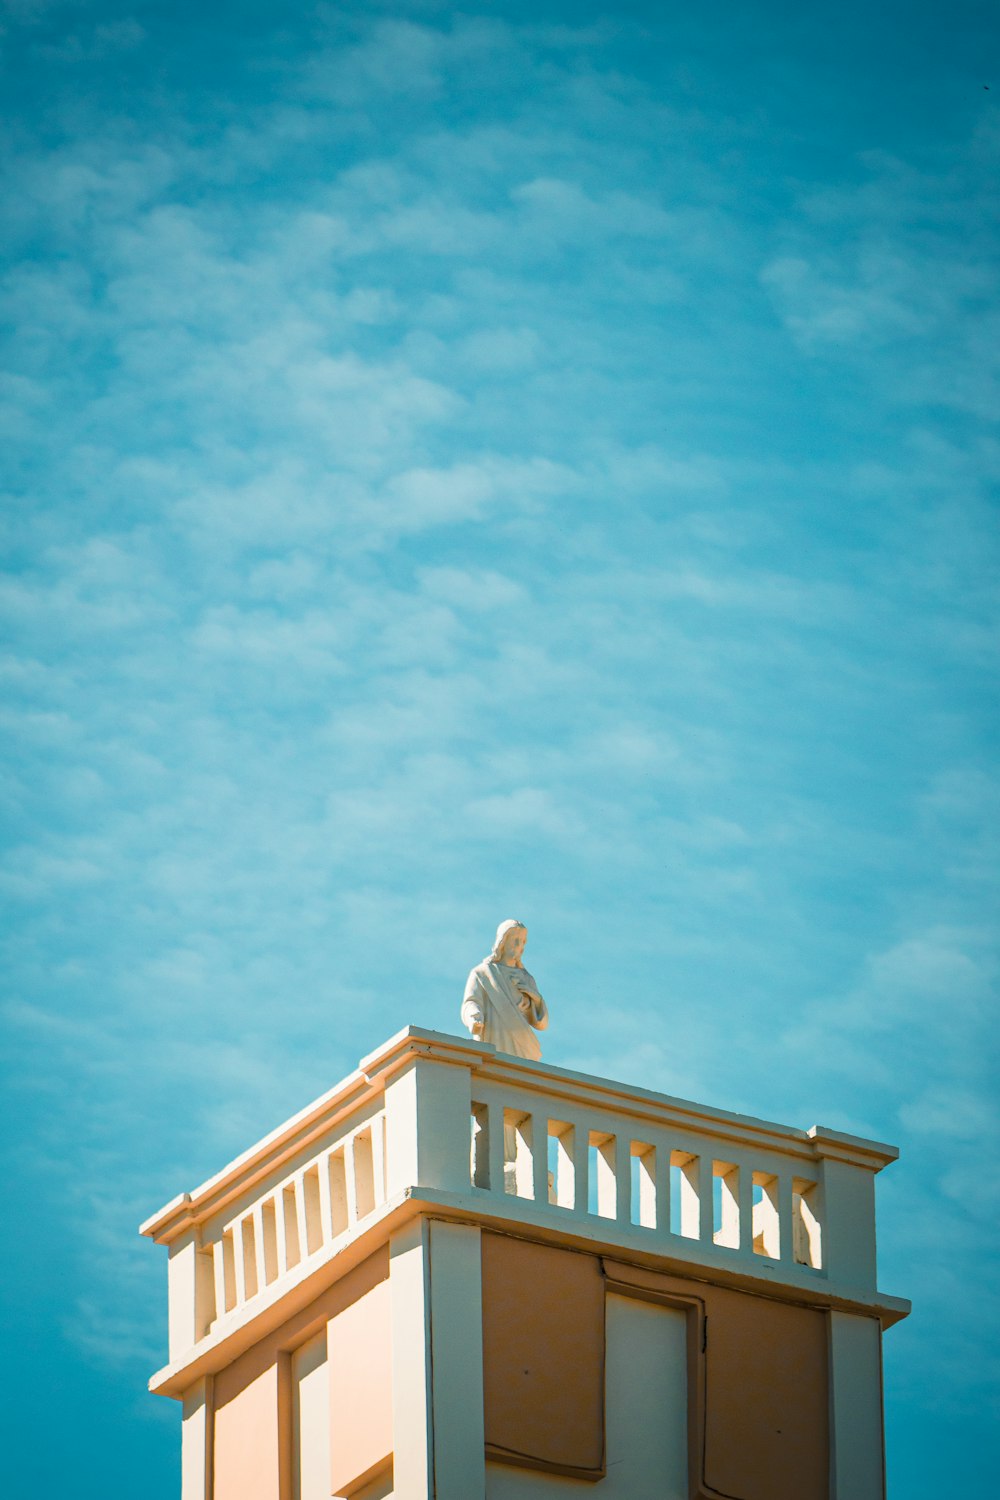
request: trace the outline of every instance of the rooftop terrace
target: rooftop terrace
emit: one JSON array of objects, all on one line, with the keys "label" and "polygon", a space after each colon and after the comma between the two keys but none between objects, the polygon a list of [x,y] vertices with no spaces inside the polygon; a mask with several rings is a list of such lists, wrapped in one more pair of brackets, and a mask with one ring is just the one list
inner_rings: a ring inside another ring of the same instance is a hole
[{"label": "rooftop terrace", "polygon": [[628,1260],[730,1285],[820,1307],[875,1314],[886,1327],[908,1314],[910,1303],[877,1290],[874,1177],[898,1155],[894,1147],[823,1128],[796,1129],[498,1052],[486,1044],[410,1026],[362,1059],[357,1070],[195,1190],[174,1199],[141,1225],[141,1233],[169,1247],[169,1363],[150,1381],[152,1390],[177,1398],[201,1375],[218,1370],[367,1255],[403,1222],[419,1214],[515,1230],[530,1226],[534,1239],[628,1253]]}]

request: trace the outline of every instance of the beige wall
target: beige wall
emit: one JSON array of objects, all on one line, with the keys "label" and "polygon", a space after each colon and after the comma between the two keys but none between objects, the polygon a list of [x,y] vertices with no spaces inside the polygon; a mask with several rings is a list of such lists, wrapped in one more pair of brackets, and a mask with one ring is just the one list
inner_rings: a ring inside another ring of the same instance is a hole
[{"label": "beige wall", "polygon": [[489,1457],[505,1457],[598,1478],[604,1471],[604,1283],[598,1258],[495,1234],[482,1234],[483,1369],[486,1450]]},{"label": "beige wall", "polygon": [[834,1312],[830,1314],[832,1393],[831,1400],[834,1490],[835,1500],[885,1500],[884,1431],[882,1400],[881,1333],[877,1321],[870,1317]]},{"label": "beige wall", "polygon": [[[679,1330],[683,1329],[684,1379],[682,1383],[650,1374],[658,1413],[653,1425],[686,1423],[685,1452],[690,1455],[689,1493],[743,1500],[829,1500],[829,1320],[820,1311],[502,1235],[483,1234],[485,1437],[489,1459],[582,1481],[612,1475],[610,1426],[605,1456],[605,1358],[607,1362],[607,1422],[617,1396],[612,1374],[618,1354],[610,1345],[613,1318],[634,1332],[638,1360],[647,1359],[655,1366],[657,1339],[663,1359],[681,1347]],[[645,1465],[663,1468],[660,1484],[675,1483],[665,1456],[654,1457],[640,1425],[629,1440]],[[525,1484],[491,1467],[491,1493],[518,1495]],[[630,1396],[629,1409],[641,1410],[646,1383]],[[634,1311],[643,1303],[662,1315]]]},{"label": "beige wall", "polygon": [[284,1500],[287,1481],[283,1483],[279,1412],[280,1374],[278,1362],[272,1361],[250,1372],[245,1380],[234,1374],[232,1366],[217,1377],[214,1456],[214,1500]]},{"label": "beige wall", "polygon": [[[421,1377],[435,1396],[435,1452],[449,1453],[449,1431],[478,1446],[474,1494],[483,1494],[482,1452],[485,1439],[487,1500],[540,1500],[599,1482],[606,1500],[714,1500],[862,1500],[881,1496],[880,1330],[874,1320],[837,1315],[841,1349],[832,1341],[830,1313],[509,1235],[425,1221],[418,1248],[434,1262],[435,1230],[440,1231],[437,1261],[420,1272],[435,1296],[433,1338],[427,1335],[428,1308],[422,1302],[414,1337],[431,1364]],[[392,1493],[394,1294],[384,1249],[218,1374],[214,1381],[214,1500],[379,1500]],[[838,1446],[831,1490],[831,1404],[835,1410]],[[481,1306],[482,1400],[478,1390],[478,1332]],[[397,1487],[404,1494],[402,1452]]]},{"label": "beige wall", "polygon": [[704,1287],[707,1319],[705,1429],[705,1480],[712,1489],[747,1500],[825,1500],[828,1494],[829,1448],[828,1322],[826,1313],[716,1287]]},{"label": "beige wall", "polygon": [[391,1461],[393,1441],[392,1428],[392,1342],[390,1288],[388,1279],[379,1283],[329,1321],[327,1332],[330,1433],[326,1496],[349,1495],[378,1475]]},{"label": "beige wall", "polygon": [[606,1415],[607,1474],[596,1491],[592,1482],[490,1462],[487,1467],[487,1500],[557,1500],[560,1495],[588,1495],[601,1500],[689,1500],[687,1434],[687,1340],[685,1315],[677,1310],[613,1294],[606,1303],[607,1398]]},{"label": "beige wall", "polygon": [[329,1454],[330,1450],[330,1409],[326,1330],[322,1330],[291,1355],[291,1500],[330,1500]]},{"label": "beige wall", "polygon": [[384,1247],[214,1377],[214,1500],[324,1500],[376,1480],[369,1490],[373,1498],[392,1491],[378,1474],[391,1464],[391,1418],[390,1335],[388,1311],[388,1247]]},{"label": "beige wall", "polygon": [[685,1309],[688,1323],[689,1427],[693,1493],[698,1496],[725,1495],[731,1500],[829,1500],[829,1315],[817,1310],[603,1259],[610,1286]]}]

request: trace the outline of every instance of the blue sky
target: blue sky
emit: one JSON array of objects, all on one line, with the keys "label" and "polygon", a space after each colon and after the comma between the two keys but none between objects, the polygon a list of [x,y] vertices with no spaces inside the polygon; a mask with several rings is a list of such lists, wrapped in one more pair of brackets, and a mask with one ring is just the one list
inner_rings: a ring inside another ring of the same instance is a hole
[{"label": "blue sky", "polygon": [[3,455],[3,1044],[10,1230],[2,1237],[7,1332],[25,1373],[4,1403],[17,1437],[6,1464],[15,1496],[178,1495],[179,1413],[144,1390],[165,1349],[165,1259],[134,1227],[348,1071],[361,1055],[408,1021],[455,1031],[464,977],[508,914],[530,924],[529,962],[552,1009],[548,1059],[802,1126],[820,1122],[900,1143],[903,1158],[879,1180],[881,1284],[916,1309],[885,1341],[891,1496],[919,1500],[984,1483],[998,1380],[996,972],[998,786],[996,712],[1000,329],[997,294],[998,26],[987,4],[592,4],[122,5],[6,0],[1,43],[5,82],[0,450]]}]

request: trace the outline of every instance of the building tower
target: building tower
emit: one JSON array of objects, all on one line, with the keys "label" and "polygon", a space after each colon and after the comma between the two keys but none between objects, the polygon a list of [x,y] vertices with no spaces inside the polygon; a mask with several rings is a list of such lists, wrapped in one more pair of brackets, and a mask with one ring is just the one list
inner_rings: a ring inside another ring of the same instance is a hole
[{"label": "building tower", "polygon": [[362,1061],[358,1070],[193,1192],[175,1198],[141,1227],[169,1250],[169,1359],[150,1389],[183,1402],[183,1500],[572,1500],[885,1500],[880,1337],[910,1306],[876,1289],[874,1178],[897,1154],[895,1148],[818,1127],[805,1132],[505,1054],[486,1044],[409,1026]]}]

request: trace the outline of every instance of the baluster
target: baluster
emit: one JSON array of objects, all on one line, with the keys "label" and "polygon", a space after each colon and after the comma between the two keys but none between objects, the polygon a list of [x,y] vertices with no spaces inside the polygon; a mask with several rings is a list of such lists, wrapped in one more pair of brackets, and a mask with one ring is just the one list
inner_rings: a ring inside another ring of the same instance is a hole
[{"label": "baluster", "polygon": [[377,1207],[385,1202],[386,1194],[386,1169],[385,1148],[386,1144],[385,1119],[384,1113],[377,1116],[372,1123],[372,1157],[374,1202]]},{"label": "baluster", "polygon": [[537,1203],[547,1205],[549,1200],[548,1142],[549,1138],[545,1113],[535,1113],[532,1122],[532,1153],[534,1198]]},{"label": "baluster", "polygon": [[229,1310],[230,1304],[227,1295],[225,1257],[223,1239],[221,1235],[212,1245],[213,1271],[217,1316],[222,1317]]},{"label": "baluster", "polygon": [[284,1274],[298,1264],[301,1257],[298,1217],[296,1185],[294,1181],[283,1186],[278,1199],[277,1229],[279,1274]]},{"label": "baluster", "polygon": [[614,1219],[616,1215],[616,1192],[615,1169],[616,1137],[605,1132],[590,1132],[590,1146],[596,1149],[597,1202],[596,1207],[597,1214],[602,1217]]},{"label": "baluster", "polygon": [[345,1190],[348,1226],[353,1230],[358,1218],[358,1192],[356,1164],[353,1139],[349,1139],[345,1144],[343,1150],[343,1156],[345,1176]]},{"label": "baluster", "polygon": [[[658,1180],[657,1165],[657,1146],[642,1142],[633,1142],[631,1154],[637,1165],[636,1172],[638,1183],[638,1201],[633,1203],[633,1217],[637,1216],[638,1225],[645,1228],[663,1228],[665,1216],[662,1204],[663,1186]],[[666,1200],[669,1204],[669,1183]]]},{"label": "baluster", "polygon": [[267,1284],[267,1269],[265,1249],[265,1233],[263,1211],[263,1200],[255,1206],[252,1214],[256,1279],[256,1289],[258,1293],[262,1292]]},{"label": "baluster", "polygon": [[319,1250],[327,1238],[322,1221],[321,1206],[321,1195],[318,1163],[306,1168],[302,1175],[302,1189],[305,1213],[306,1233],[306,1255],[312,1255]]},{"label": "baluster", "polygon": [[574,1207],[576,1212],[585,1214],[589,1212],[589,1159],[590,1131],[586,1125],[577,1120],[574,1131]]},{"label": "baluster", "polygon": [[242,1220],[235,1220],[230,1230],[233,1252],[233,1258],[235,1289],[235,1300],[237,1306],[242,1306],[247,1298],[247,1287],[242,1224]]},{"label": "baluster", "polygon": [[327,1173],[330,1197],[331,1224],[333,1237],[337,1238],[347,1230],[349,1223],[347,1179],[344,1148],[340,1147],[330,1152],[328,1158]]},{"label": "baluster", "polygon": [[793,1205],[793,1192],[792,1177],[789,1171],[785,1170],[780,1173],[777,1180],[777,1205],[781,1263],[794,1264],[793,1246],[794,1240]]},{"label": "baluster", "polygon": [[489,1185],[490,1191],[497,1194],[503,1194],[505,1190],[504,1108],[497,1101],[491,1100],[488,1104],[488,1127]]},{"label": "baluster", "polygon": [[297,1239],[300,1260],[306,1259],[309,1254],[309,1239],[307,1217],[307,1206],[303,1172],[298,1172],[294,1179],[294,1197]]},{"label": "baluster", "polygon": [[696,1164],[695,1169],[697,1186],[699,1241],[703,1244],[712,1245],[714,1240],[714,1181],[713,1164],[711,1156],[703,1152],[695,1160]]},{"label": "baluster", "polygon": [[631,1228],[632,1196],[631,1163],[632,1159],[631,1144],[628,1135],[619,1131],[614,1150],[614,1170],[616,1202],[616,1219],[619,1226],[626,1228]]},{"label": "baluster", "polygon": [[753,1252],[775,1259],[780,1259],[780,1215],[778,1197],[778,1178],[771,1173],[757,1172],[753,1174],[753,1187],[760,1187],[761,1199],[754,1209],[753,1242]]},{"label": "baluster", "polygon": [[739,1204],[738,1200],[740,1173],[738,1166],[728,1162],[712,1161],[713,1177],[720,1183],[720,1222],[718,1228],[714,1228],[714,1181],[713,1185],[712,1216],[713,1230],[712,1239],[715,1244],[729,1248],[739,1248],[740,1237]]},{"label": "baluster", "polygon": [[264,1270],[267,1285],[278,1279],[279,1271],[278,1244],[278,1225],[280,1218],[280,1206],[277,1195],[272,1194],[263,1202],[261,1211]]},{"label": "baluster", "polygon": [[737,1197],[737,1208],[739,1223],[738,1246],[742,1253],[753,1254],[753,1199],[754,1175],[748,1165],[740,1163],[737,1168],[738,1174]]},{"label": "baluster", "polygon": [[572,1209],[576,1206],[575,1170],[575,1155],[574,1151],[575,1127],[571,1124],[564,1121],[550,1121],[549,1127],[551,1136],[556,1140],[555,1203],[560,1207]]},{"label": "baluster", "polygon": [[330,1153],[326,1152],[320,1158],[317,1165],[317,1174],[319,1201],[319,1210],[322,1240],[325,1244],[333,1235],[333,1227],[330,1172]]},{"label": "baluster", "polygon": [[507,1163],[510,1159],[507,1155],[508,1149],[513,1148],[513,1191],[520,1197],[531,1199],[535,1193],[533,1144],[534,1136],[534,1118],[529,1112],[506,1110],[505,1115],[505,1170],[509,1170]]}]

